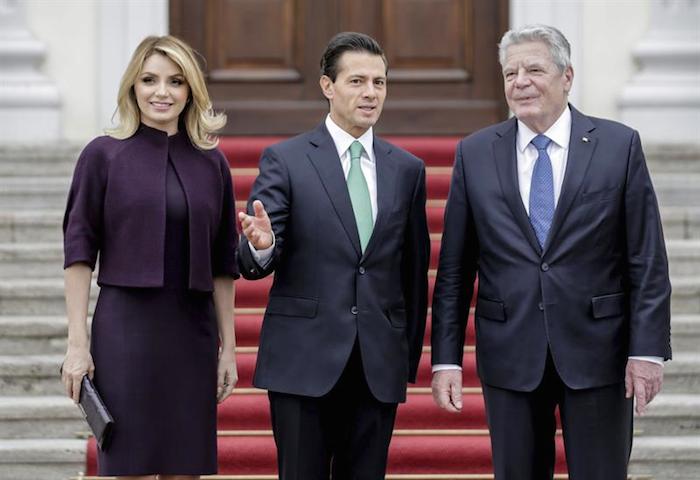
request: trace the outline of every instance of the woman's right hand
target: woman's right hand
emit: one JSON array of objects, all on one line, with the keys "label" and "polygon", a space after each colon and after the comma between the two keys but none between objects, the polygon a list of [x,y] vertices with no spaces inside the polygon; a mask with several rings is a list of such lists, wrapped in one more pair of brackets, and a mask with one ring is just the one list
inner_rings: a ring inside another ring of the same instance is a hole
[{"label": "woman's right hand", "polygon": [[91,380],[94,374],[94,363],[88,347],[70,347],[69,345],[62,368],[62,381],[64,385],[66,393],[77,404],[79,401],[82,379],[87,374]]}]

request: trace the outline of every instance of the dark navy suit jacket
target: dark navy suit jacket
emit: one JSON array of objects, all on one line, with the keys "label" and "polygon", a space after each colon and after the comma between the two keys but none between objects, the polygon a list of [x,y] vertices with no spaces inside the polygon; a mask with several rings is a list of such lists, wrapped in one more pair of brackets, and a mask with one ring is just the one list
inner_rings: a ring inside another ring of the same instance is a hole
[{"label": "dark navy suit jacket", "polygon": [[343,371],[357,337],[359,342],[366,380],[374,396],[384,402],[405,401],[406,383],[415,379],[422,346],[427,306],[427,273],[430,248],[425,209],[425,170],[423,161],[375,136],[374,149],[376,160],[378,214],[367,250],[362,254],[351,203],[337,150],[325,126],[316,129],[266,149],[260,161],[260,173],[253,186],[248,205],[250,213],[252,200],[262,200],[271,220],[276,240],[274,256],[264,270],[255,263],[244,236],[239,247],[242,275],[255,280],[275,271],[262,329],[254,382],[256,386],[274,391],[316,397],[325,394],[333,387]]},{"label": "dark navy suit jacket", "polygon": [[628,355],[670,357],[670,287],[665,247],[657,203],[637,132],[618,123],[584,116],[572,107],[572,128],[567,165],[560,197],[546,245],[540,248],[519,194],[516,160],[516,118],[485,129],[462,140],[458,146],[447,207],[432,312],[432,364],[461,364],[466,323],[474,278],[478,272],[479,285],[476,309],[477,362],[480,379],[488,385],[527,392],[537,387],[543,375],[548,347],[561,378],[570,388],[581,389],[622,382]]},{"label": "dark navy suit jacket", "polygon": [[166,170],[169,157],[185,190],[189,221],[189,285],[192,290],[213,291],[213,276],[238,276],[236,256],[238,239],[231,174],[227,161],[219,149],[201,150],[194,147],[184,130],[173,136],[142,124],[133,136],[123,140],[106,136],[98,137],[86,146],[78,160],[69,194],[63,223],[64,235],[65,267],[80,261],[94,268],[99,253],[98,284],[133,287],[159,287],[163,285],[166,208]]}]

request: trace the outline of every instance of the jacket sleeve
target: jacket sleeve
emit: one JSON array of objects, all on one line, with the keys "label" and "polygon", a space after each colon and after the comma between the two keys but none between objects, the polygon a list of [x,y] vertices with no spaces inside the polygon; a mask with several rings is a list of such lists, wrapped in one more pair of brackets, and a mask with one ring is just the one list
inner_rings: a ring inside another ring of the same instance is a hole
[{"label": "jacket sleeve", "polygon": [[107,180],[107,164],[104,153],[95,140],[82,151],[77,162],[68,196],[66,208],[63,220],[64,246],[64,269],[78,262],[88,264],[93,271],[102,242],[103,234],[103,215],[104,199]]},{"label": "jacket sleeve", "polygon": [[430,254],[430,242],[426,214],[426,202],[425,167],[422,165],[414,188],[411,209],[408,216],[408,223],[405,233],[402,255],[402,271],[403,291],[406,308],[407,322],[407,333],[409,349],[409,381],[413,384],[416,380],[417,372],[422,350],[426,322],[428,291],[428,273]]},{"label": "jacket sleeve", "polygon": [[285,164],[271,148],[267,148],[262,154],[259,164],[259,174],[254,183],[247,204],[247,211],[250,216],[254,214],[252,203],[255,199],[261,201],[270,219],[275,237],[275,248],[271,259],[263,266],[258,265],[251,252],[247,239],[242,235],[238,250],[239,267],[244,278],[254,280],[262,278],[273,272],[284,249],[286,225],[289,215],[291,192],[289,177],[289,173]]},{"label": "jacket sleeve", "polygon": [[627,256],[630,320],[630,337],[629,356],[657,356],[666,359],[671,359],[670,329],[670,304],[671,290],[666,252],[657,200],[645,161],[638,133],[635,131],[632,136],[628,164],[625,195],[626,250]]},{"label": "jacket sleeve", "polygon": [[462,365],[464,343],[470,303],[472,296],[477,267],[478,243],[467,192],[462,141],[458,146],[445,213],[443,233],[435,288],[433,298],[431,340],[432,364],[443,364]]},{"label": "jacket sleeve", "polygon": [[219,159],[219,167],[221,171],[223,190],[220,221],[212,250],[212,273],[214,277],[229,276],[235,279],[240,277],[237,259],[238,236],[234,193],[232,179],[228,162],[221,151],[217,151]]}]

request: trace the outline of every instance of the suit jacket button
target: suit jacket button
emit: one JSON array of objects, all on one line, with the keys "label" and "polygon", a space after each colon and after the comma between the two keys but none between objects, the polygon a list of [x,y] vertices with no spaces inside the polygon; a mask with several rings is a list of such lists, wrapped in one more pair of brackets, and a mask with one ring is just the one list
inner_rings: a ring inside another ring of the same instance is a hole
[{"label": "suit jacket button", "polygon": [[538,305],[539,310],[542,311],[544,310],[544,306],[542,302],[539,302]]},{"label": "suit jacket button", "polygon": [[365,273],[365,268],[362,266],[360,266],[358,270],[360,274],[364,275]]},{"label": "suit jacket button", "polygon": [[549,270],[549,265],[545,262],[541,264],[541,270],[545,272]]},{"label": "suit jacket button", "polygon": [[353,315],[357,315],[358,313],[358,308],[356,306],[352,306],[351,308],[351,312]]}]

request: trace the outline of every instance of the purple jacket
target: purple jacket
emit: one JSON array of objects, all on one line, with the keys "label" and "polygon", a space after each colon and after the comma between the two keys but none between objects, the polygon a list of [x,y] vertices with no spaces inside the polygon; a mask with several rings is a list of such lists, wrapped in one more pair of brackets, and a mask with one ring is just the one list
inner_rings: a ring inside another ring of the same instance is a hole
[{"label": "purple jacket", "polygon": [[84,262],[94,269],[98,253],[100,261],[98,284],[132,287],[159,287],[163,286],[166,212],[166,169],[169,155],[184,188],[189,212],[189,288],[206,292],[213,290],[213,276],[239,277],[236,256],[238,239],[232,183],[229,166],[223,154],[217,149],[206,151],[195,149],[184,131],[169,138],[165,132],[142,125],[131,138],[120,140],[106,136],[98,137],[86,146],[78,160],[69,194],[63,224],[64,236],[65,268],[77,262]]}]

